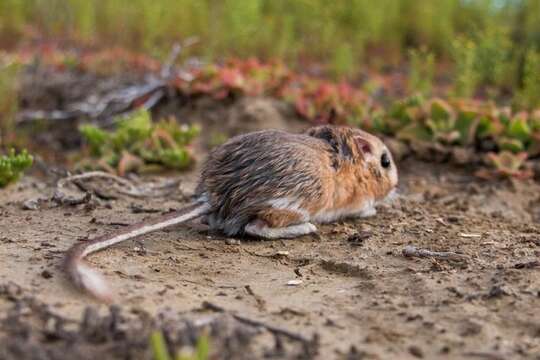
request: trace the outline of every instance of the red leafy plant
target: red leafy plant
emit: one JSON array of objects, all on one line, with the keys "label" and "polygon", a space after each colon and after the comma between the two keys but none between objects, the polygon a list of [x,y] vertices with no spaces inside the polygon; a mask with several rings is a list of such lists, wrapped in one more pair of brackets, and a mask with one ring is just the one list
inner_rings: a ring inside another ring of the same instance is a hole
[{"label": "red leafy plant", "polygon": [[491,152],[486,155],[486,159],[491,168],[489,169],[480,169],[474,174],[477,176],[489,180],[496,178],[505,178],[509,177],[521,179],[526,179],[534,177],[534,172],[527,166],[526,161],[529,155],[525,152],[514,153],[505,150],[498,153]]}]

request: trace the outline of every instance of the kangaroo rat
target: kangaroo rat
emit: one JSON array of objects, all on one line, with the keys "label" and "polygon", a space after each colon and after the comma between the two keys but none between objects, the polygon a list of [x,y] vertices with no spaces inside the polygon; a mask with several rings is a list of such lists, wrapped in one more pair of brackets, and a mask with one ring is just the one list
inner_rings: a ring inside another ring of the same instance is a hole
[{"label": "kangaroo rat", "polygon": [[276,130],[264,130],[234,137],[212,151],[203,167],[193,203],[181,210],[130,226],[119,231],[74,246],[68,251],[65,263],[66,271],[73,282],[99,299],[106,301],[111,300],[111,294],[103,278],[83,261],[87,255],[126,240],[160,229],[203,216],[211,229],[218,230],[230,236],[246,234],[267,239],[290,238],[316,232],[315,223],[325,223],[352,216],[364,217],[376,214],[374,206],[396,188],[398,180],[397,169],[388,148],[376,137],[359,129],[333,126],[319,126],[308,129],[304,134],[293,134]]}]

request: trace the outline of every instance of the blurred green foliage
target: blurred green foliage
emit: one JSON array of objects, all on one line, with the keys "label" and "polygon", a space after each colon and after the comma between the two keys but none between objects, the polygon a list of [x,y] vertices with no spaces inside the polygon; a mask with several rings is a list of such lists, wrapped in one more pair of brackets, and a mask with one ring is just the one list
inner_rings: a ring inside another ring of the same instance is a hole
[{"label": "blurred green foliage", "polygon": [[3,55],[0,51],[0,147],[4,147],[13,143],[13,125],[14,119],[18,106],[18,96],[17,92],[18,88],[18,75],[20,67],[20,64],[6,55]]},{"label": "blurred green foliage", "polygon": [[409,93],[419,93],[425,96],[430,95],[432,91],[432,86],[435,73],[435,56],[425,48],[418,49],[410,49],[409,51],[410,71],[408,79]]},{"label": "blurred green foliage", "polygon": [[472,149],[476,151],[488,151],[487,157],[488,163],[498,171],[497,175],[521,177],[525,178],[532,175],[528,170],[523,168],[527,159],[539,158],[540,154],[540,110],[529,112],[512,112],[510,108],[498,108],[492,103],[469,100],[457,100],[447,101],[435,98],[427,100],[418,95],[394,103],[386,114],[382,114],[382,119],[375,118],[371,124],[367,124],[373,131],[390,135],[412,144],[421,142],[436,143],[449,146],[455,146]]},{"label": "blurred green foliage", "polygon": [[18,154],[16,154],[15,150],[11,149],[7,155],[0,156],[0,188],[4,187],[10,183],[16,182],[19,179],[23,172],[25,170],[31,166],[33,162],[33,157],[24,150]]},{"label": "blurred green foliage", "polygon": [[154,360],[207,360],[209,357],[209,350],[210,346],[208,337],[207,335],[203,335],[198,338],[195,349],[189,348],[185,348],[179,351],[176,356],[172,356],[169,352],[163,333],[159,331],[156,331],[151,334],[150,341]]},{"label": "blurred green foliage", "polygon": [[[237,59],[222,65],[210,65],[194,73],[192,81],[176,82],[177,89],[189,96],[207,95],[219,99],[245,95],[259,96],[264,95],[276,97],[294,105],[297,114],[307,120],[319,123],[334,123],[360,126],[376,133],[395,137],[412,145],[427,144],[441,147],[446,151],[459,148],[467,153],[468,158],[461,156],[463,163],[474,162],[474,154],[487,155],[486,162],[495,167],[494,175],[528,177],[532,174],[526,167],[526,160],[540,158],[540,109],[528,111],[516,111],[509,107],[496,106],[494,102],[456,97],[447,100],[423,95],[421,91],[416,91],[414,95],[400,100],[393,100],[386,109],[374,102],[365,93],[345,82],[336,82],[297,74],[280,63],[264,63],[251,59],[243,61]],[[414,76],[429,79],[434,60],[430,52],[421,57],[422,51],[412,51],[411,57],[418,57],[415,72],[427,74]],[[419,82],[414,89],[429,93],[430,83],[423,84]],[[485,177],[493,175],[485,173]]]},{"label": "blurred green foliage", "polygon": [[506,75],[507,63],[517,64],[524,59],[529,49],[540,45],[540,0],[380,0],[375,2],[367,0],[343,0],[331,2],[322,0],[154,0],[1,0],[0,5],[0,44],[12,43],[32,33],[29,29],[46,37],[65,39],[69,37],[80,42],[102,46],[121,46],[165,57],[173,42],[193,36],[201,38],[199,45],[189,50],[194,54],[208,58],[255,55],[262,57],[283,57],[290,61],[308,57],[327,63],[331,71],[340,75],[349,74],[358,64],[380,60],[380,56],[372,56],[373,51],[384,54],[384,61],[391,64],[407,58],[407,49],[424,47],[441,59],[452,59],[455,38],[463,38],[478,45],[473,68],[480,71],[479,81],[490,83],[506,81],[504,77],[518,74],[518,66],[513,67],[514,73]]},{"label": "blurred green foliage", "polygon": [[517,105],[521,107],[530,108],[540,107],[540,51],[531,49],[527,53],[524,62],[524,71],[523,75],[522,86],[517,95],[516,98]]},{"label": "blurred green foliage", "polygon": [[188,146],[199,132],[199,128],[195,126],[180,125],[175,119],[163,120],[156,123],[152,122],[149,112],[145,110],[138,110],[119,120],[115,131],[108,132],[90,124],[82,125],[79,129],[87,145],[89,154],[94,160],[89,165],[93,167],[100,167],[110,170],[116,170],[121,176],[131,171],[139,171],[148,165],[157,165],[163,168],[182,170],[189,167],[194,161]]},{"label": "blurred green foliage", "polygon": [[452,42],[453,46],[452,53],[455,63],[455,70],[454,87],[453,91],[455,96],[462,97],[470,97],[474,95],[479,81],[479,76],[475,69],[476,59],[476,43],[470,39],[462,38],[458,38]]}]

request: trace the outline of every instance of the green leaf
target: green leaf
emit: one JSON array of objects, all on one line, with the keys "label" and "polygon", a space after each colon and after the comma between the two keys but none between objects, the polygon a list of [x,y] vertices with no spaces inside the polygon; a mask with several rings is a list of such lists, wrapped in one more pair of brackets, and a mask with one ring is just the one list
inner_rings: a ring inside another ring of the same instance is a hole
[{"label": "green leaf", "polygon": [[207,360],[209,355],[209,351],[210,345],[208,336],[203,335],[198,338],[196,349],[197,349],[196,355],[196,360]]},{"label": "green leaf", "polygon": [[178,148],[180,149],[165,149],[158,152],[156,159],[168,168],[177,169],[183,169],[187,167],[191,164],[191,159],[189,154],[187,150]]},{"label": "green leaf", "polygon": [[15,150],[11,149],[9,153],[0,157],[0,188],[17,181],[25,170],[31,166],[33,162],[33,157],[28,154],[26,150],[23,150],[20,154],[16,154]]},{"label": "green leaf", "polygon": [[471,145],[475,141],[480,121],[475,113],[471,112],[460,112],[456,120],[455,125],[455,129],[459,132],[460,136],[459,140],[460,144],[465,145]]},{"label": "green leaf", "polygon": [[150,343],[152,350],[154,360],[172,360],[167,348],[167,346],[163,335],[161,331],[155,331],[151,334]]},{"label": "green leaf", "polygon": [[453,111],[450,105],[446,102],[440,99],[434,99],[431,103],[430,113],[431,117],[434,121],[445,121],[450,119],[453,115]]},{"label": "green leaf", "polygon": [[505,137],[501,137],[497,139],[497,143],[500,149],[504,151],[504,150],[516,153],[523,151],[525,148],[523,142],[518,139],[511,138]]},{"label": "green leaf", "polygon": [[150,136],[152,128],[152,122],[150,117],[150,113],[146,110],[139,110],[118,121],[116,132],[112,136],[112,143],[117,151],[120,151],[124,149],[130,149],[134,146]]},{"label": "green leaf", "polygon": [[504,126],[501,122],[499,118],[494,118],[487,115],[483,115],[478,119],[479,123],[478,122],[477,136],[480,138],[490,137],[495,138],[499,136],[504,130]]},{"label": "green leaf", "polygon": [[431,135],[429,130],[425,127],[418,123],[411,123],[397,132],[396,137],[401,140],[410,141],[427,141],[431,140]]},{"label": "green leaf", "polygon": [[105,144],[109,139],[109,134],[93,125],[88,124],[84,124],[79,127],[79,131],[83,137],[84,140],[89,144],[90,150],[91,155],[96,156],[101,156],[103,148]]},{"label": "green leaf", "polygon": [[531,134],[531,130],[527,122],[526,116],[517,116],[512,119],[507,129],[507,134],[511,137],[518,139],[524,142],[530,139]]},{"label": "green leaf", "polygon": [[522,152],[515,154],[507,151],[503,151],[497,154],[493,153],[489,153],[487,156],[488,159],[492,164],[502,175],[511,176],[515,176],[519,175],[521,170],[524,166],[528,156],[526,153]]}]

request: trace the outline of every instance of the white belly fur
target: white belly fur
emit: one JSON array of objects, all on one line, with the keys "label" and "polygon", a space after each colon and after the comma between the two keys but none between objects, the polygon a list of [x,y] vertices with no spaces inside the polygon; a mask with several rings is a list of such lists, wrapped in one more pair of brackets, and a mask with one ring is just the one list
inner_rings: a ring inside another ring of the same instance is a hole
[{"label": "white belly fur", "polygon": [[286,198],[278,198],[273,200],[269,201],[269,205],[277,209],[285,209],[289,211],[298,213],[304,222],[329,223],[340,219],[352,217],[365,217],[374,215],[376,213],[375,208],[375,202],[372,198],[367,200],[359,206],[353,206],[348,208],[344,208],[336,210],[323,210],[311,216],[310,216],[306,210],[301,208],[298,201],[296,199]]},{"label": "white belly fur", "polygon": [[341,219],[351,217],[363,217],[370,216],[375,214],[375,201],[372,199],[368,199],[363,203],[359,206],[339,209],[335,210],[324,210],[320,211],[312,216],[311,221],[318,223],[329,223]]}]

